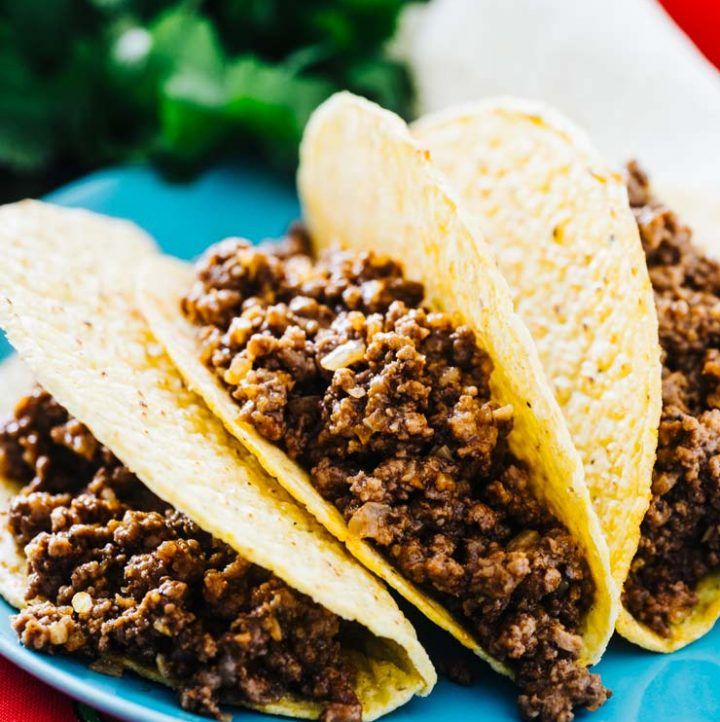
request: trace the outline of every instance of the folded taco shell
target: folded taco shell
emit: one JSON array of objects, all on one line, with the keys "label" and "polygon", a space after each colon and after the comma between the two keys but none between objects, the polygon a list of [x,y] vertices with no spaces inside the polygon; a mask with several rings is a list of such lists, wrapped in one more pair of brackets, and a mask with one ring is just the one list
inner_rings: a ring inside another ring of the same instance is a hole
[{"label": "folded taco shell", "polygon": [[[357,690],[365,719],[373,719],[396,708],[416,694],[427,695],[436,680],[434,670],[413,629],[385,589],[263,472],[256,460],[225,432],[220,422],[184,384],[132,303],[136,268],[156,252],[150,240],[131,224],[79,211],[28,201],[0,208],[0,245],[4,251],[0,272],[0,325],[36,380],[79,420],[156,494],[195,521],[202,528],[230,545],[244,558],[268,570],[340,617],[358,622],[368,632],[364,650],[352,657],[358,669]],[[297,699],[285,699],[262,710],[300,717],[318,717],[320,706]],[[14,591],[22,568],[5,563],[0,568],[0,589],[14,605],[22,602]],[[159,679],[157,670],[139,669],[124,661],[144,675]]]},{"label": "folded taco shell", "polygon": [[[413,133],[432,150],[433,157],[495,249],[501,269],[513,288],[516,306],[535,337],[540,355],[583,461],[591,495],[610,548],[613,574],[618,585],[624,584],[640,538],[640,527],[649,503],[662,399],[660,350],[654,297],[635,220],[629,206],[625,181],[600,160],[583,133],[556,112],[538,104],[500,98],[450,110],[419,120]],[[618,620],[618,631],[630,640],[651,650],[668,652],[680,648],[706,633],[720,615],[720,574],[707,576],[697,588],[698,604],[665,638],[639,622],[623,607]]]},{"label": "folded taco shell", "polygon": [[[402,119],[352,94],[340,93],[319,108],[308,125],[302,145],[299,187],[306,221],[316,250],[333,247],[380,251],[403,261],[407,277],[425,283],[428,306],[454,313],[476,331],[479,342],[494,361],[493,394],[500,404],[512,404],[516,416],[510,439],[511,451],[530,468],[535,492],[579,542],[591,570],[596,591],[594,602],[580,630],[584,640],[581,663],[597,662],[610,638],[617,610],[617,594],[610,575],[608,552],[583,479],[582,465],[542,371],[540,362],[527,329],[513,312],[508,287],[497,270],[492,254],[479,234],[473,233],[430,163],[428,153],[414,141]],[[192,284],[195,275],[190,265],[167,257],[148,260],[139,287],[138,303],[154,331],[190,386],[198,391],[230,430],[257,458],[266,471],[274,477],[360,560],[436,623],[503,673],[511,674],[508,668],[485,652],[474,637],[446,609],[403,577],[367,542],[351,534],[340,512],[317,492],[308,473],[239,417],[239,408],[218,379],[197,357],[196,328],[180,314],[180,300]]]}]

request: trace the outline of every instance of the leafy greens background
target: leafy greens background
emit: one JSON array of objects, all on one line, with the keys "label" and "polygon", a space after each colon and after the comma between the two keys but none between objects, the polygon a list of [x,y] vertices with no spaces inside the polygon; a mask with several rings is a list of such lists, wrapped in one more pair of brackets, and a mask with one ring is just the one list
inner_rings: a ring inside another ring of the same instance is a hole
[{"label": "leafy greens background", "polygon": [[220,156],[241,151],[259,154],[286,171],[294,169],[299,138],[307,118],[316,105],[337,89],[349,88],[407,116],[412,92],[406,68],[387,56],[383,47],[394,32],[399,11],[409,0],[210,0],[190,2],[163,0],[0,0],[0,201],[38,194],[83,172],[113,162],[151,159],[176,175],[188,173]]}]

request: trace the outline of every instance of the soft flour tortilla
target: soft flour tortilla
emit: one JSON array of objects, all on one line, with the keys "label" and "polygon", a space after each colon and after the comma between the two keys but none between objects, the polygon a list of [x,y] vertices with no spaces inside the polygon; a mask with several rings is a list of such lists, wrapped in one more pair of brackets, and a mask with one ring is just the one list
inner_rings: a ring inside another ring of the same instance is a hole
[{"label": "soft flour tortilla", "polygon": [[[582,133],[555,112],[539,105],[503,98],[459,108],[421,119],[413,128],[417,137],[430,148],[435,162],[446,175],[494,247],[502,270],[514,291],[516,307],[535,336],[540,355],[584,462],[587,482],[610,547],[613,573],[620,586],[625,580],[640,537],[640,526],[649,502],[662,399],[660,351],[655,308],[645,258],[622,178],[605,168]],[[621,610],[617,630],[630,640],[652,650],[669,652],[688,644],[709,630],[720,615],[720,581],[714,575],[699,585],[699,603],[688,618],[673,627],[670,638],[663,638]],[[670,188],[670,197],[709,225],[713,204],[708,197]]]},{"label": "soft flour tortilla", "polygon": [[[409,276],[425,283],[430,304],[458,314],[464,323],[471,324],[494,361],[493,392],[499,403],[514,405],[516,424],[510,438],[511,449],[531,470],[534,491],[578,539],[592,572],[596,590],[595,600],[582,626],[584,663],[594,663],[601,655],[613,630],[617,609],[617,593],[610,576],[608,553],[583,480],[583,468],[543,374],[528,332],[513,312],[509,293],[481,237],[472,234],[428,162],[427,155],[411,138],[406,125],[396,115],[344,92],[327,101],[311,118],[302,146],[299,182],[306,220],[318,249],[334,246],[377,249],[403,261]],[[192,266],[173,259],[158,257],[147,262],[140,283],[138,301],[144,315],[187,381],[269,472],[359,559],[431,619],[503,673],[510,674],[509,668],[487,654],[473,637],[448,611],[404,578],[368,543],[351,535],[340,512],[316,491],[308,473],[248,424],[239,420],[239,408],[217,378],[199,361],[195,327],[182,317],[179,302],[195,280]]]},{"label": "soft flour tortilla", "polygon": [[[133,306],[134,276],[141,261],[156,252],[147,237],[130,224],[79,211],[28,201],[0,209],[0,245],[4,251],[0,272],[0,324],[38,382],[77,418],[154,492],[252,562],[270,570],[294,588],[345,619],[356,621],[369,631],[366,648],[355,656],[359,669],[357,688],[365,719],[373,719],[403,704],[414,694],[428,694],[435,681],[435,672],[413,629],[385,589],[276,485],[197,397],[189,391]],[[262,709],[295,716],[317,717],[321,706],[292,698]]]}]

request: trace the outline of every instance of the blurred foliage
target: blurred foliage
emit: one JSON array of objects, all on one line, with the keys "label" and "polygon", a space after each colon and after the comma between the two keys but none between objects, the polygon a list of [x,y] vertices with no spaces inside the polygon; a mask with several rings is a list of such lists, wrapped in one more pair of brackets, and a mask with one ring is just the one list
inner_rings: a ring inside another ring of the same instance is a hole
[{"label": "blurred foliage", "polygon": [[39,194],[69,178],[99,166],[124,160],[151,159],[175,174],[186,174],[217,157],[244,150],[259,154],[281,168],[292,171],[296,162],[298,141],[307,118],[317,104],[337,89],[348,88],[406,116],[410,107],[411,88],[406,68],[386,55],[383,47],[393,34],[399,12],[408,0],[151,0],[0,0],[0,200]]}]

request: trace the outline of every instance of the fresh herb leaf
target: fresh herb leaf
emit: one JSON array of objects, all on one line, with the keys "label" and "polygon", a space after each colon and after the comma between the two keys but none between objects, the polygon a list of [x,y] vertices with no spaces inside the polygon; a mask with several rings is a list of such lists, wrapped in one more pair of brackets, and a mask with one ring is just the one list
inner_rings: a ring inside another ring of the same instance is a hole
[{"label": "fresh herb leaf", "polygon": [[220,155],[251,149],[286,171],[293,171],[303,128],[312,110],[334,91],[347,88],[374,99],[406,116],[411,112],[412,89],[407,69],[387,56],[384,47],[393,34],[405,0],[1,0],[0,13],[0,199],[7,200],[27,193],[38,194],[74,175],[108,163],[132,159],[158,160],[166,168],[185,174]]}]

